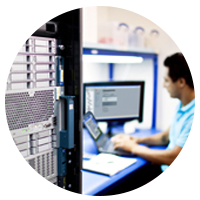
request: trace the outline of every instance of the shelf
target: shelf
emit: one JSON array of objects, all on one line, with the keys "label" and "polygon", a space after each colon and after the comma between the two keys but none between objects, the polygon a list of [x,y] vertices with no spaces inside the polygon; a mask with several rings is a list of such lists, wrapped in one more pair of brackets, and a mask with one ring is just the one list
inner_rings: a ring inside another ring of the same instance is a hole
[{"label": "shelf", "polygon": [[139,48],[134,47],[130,48],[130,47],[126,49],[123,49],[123,47],[119,48],[118,48],[114,45],[105,44],[101,43],[83,43],[83,49],[87,49],[100,50],[105,50],[109,51],[120,52],[124,54],[126,53],[130,54],[135,53],[133,54],[137,53],[140,54],[145,54],[158,55],[154,50],[145,48],[141,48],[137,47]]},{"label": "shelf", "polygon": [[[121,49],[117,49],[116,46],[113,45],[92,43],[83,43],[83,55],[96,55],[115,56],[130,56],[141,57],[144,59],[151,59],[153,62],[153,89],[154,87],[153,94],[153,104],[152,123],[152,129],[156,128],[156,115],[157,95],[157,84],[158,64],[158,55],[154,50],[141,48],[130,48],[126,50]],[[113,70],[114,66],[113,63],[109,63],[109,77],[111,82],[113,79]]]}]

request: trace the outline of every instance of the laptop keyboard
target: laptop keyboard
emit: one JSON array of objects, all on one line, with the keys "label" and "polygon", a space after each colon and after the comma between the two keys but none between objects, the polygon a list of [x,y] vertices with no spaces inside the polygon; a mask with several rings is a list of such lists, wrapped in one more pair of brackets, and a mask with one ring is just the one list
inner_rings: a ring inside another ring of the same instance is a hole
[{"label": "laptop keyboard", "polygon": [[112,153],[116,154],[117,155],[131,156],[130,155],[132,156],[133,154],[126,151],[120,148],[116,149],[114,149],[114,143],[112,143],[112,142],[108,140],[102,148],[103,152]]},{"label": "laptop keyboard", "polygon": [[109,141],[107,141],[103,148],[105,150],[110,151],[114,151],[114,143],[113,143]]}]

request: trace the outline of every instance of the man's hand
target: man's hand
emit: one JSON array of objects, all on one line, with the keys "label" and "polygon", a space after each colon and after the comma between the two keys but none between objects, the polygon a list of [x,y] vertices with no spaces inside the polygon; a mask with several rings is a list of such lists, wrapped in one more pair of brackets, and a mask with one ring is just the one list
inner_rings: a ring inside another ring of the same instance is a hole
[{"label": "man's hand", "polygon": [[134,149],[138,146],[140,145],[136,144],[139,142],[139,138],[135,138],[131,136],[123,134],[122,134],[115,136],[111,138],[111,140],[114,144],[115,149],[120,148],[124,149],[125,151],[132,152],[134,153]]},{"label": "man's hand", "polygon": [[121,148],[125,150],[133,153],[149,161],[153,162],[157,164],[163,164],[170,165],[176,167],[177,167],[192,155],[194,152],[184,149],[176,145],[173,149],[159,150],[151,149],[145,146],[144,146],[137,144],[140,143],[140,138],[136,138],[129,135],[125,135],[121,134],[123,135],[118,135],[111,138],[111,141],[115,143],[114,144],[115,148]]}]

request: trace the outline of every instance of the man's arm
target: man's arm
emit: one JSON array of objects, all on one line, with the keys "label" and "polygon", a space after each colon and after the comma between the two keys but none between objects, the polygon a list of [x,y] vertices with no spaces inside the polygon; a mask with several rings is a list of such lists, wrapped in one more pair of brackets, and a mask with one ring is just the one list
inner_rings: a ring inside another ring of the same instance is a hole
[{"label": "man's arm", "polygon": [[[192,155],[194,152],[180,147],[177,145],[172,149],[161,150],[157,150],[151,149],[145,146],[144,146],[137,144],[143,142],[146,144],[156,145],[157,144],[165,144],[167,140],[168,143],[168,131],[166,131],[159,134],[149,137],[145,137],[143,141],[140,141],[130,136],[126,135],[118,135],[111,139],[114,143],[115,148],[121,148],[127,151],[132,152],[137,155],[149,161],[153,162],[157,164],[165,164],[177,167]],[[163,137],[166,137],[163,143],[162,140],[163,142]]]},{"label": "man's arm", "polygon": [[120,140],[124,140],[125,139],[130,140],[128,139],[132,140],[137,143],[142,143],[148,145],[167,145],[169,141],[169,132],[170,128],[169,127],[166,131],[156,134],[152,136],[141,138],[137,137],[133,137],[129,135],[122,134],[115,136],[111,138],[111,141],[115,143]]},{"label": "man's arm", "polygon": [[169,141],[169,134],[170,126],[166,131],[159,133],[149,137],[139,138],[136,139],[137,144],[138,143],[142,143],[148,145],[167,145]]},{"label": "man's arm", "polygon": [[176,145],[172,150],[153,150],[147,147],[136,144],[137,145],[133,145],[133,147],[131,151],[137,155],[151,162],[159,165],[163,164],[170,165],[176,158],[182,149],[182,148]]}]

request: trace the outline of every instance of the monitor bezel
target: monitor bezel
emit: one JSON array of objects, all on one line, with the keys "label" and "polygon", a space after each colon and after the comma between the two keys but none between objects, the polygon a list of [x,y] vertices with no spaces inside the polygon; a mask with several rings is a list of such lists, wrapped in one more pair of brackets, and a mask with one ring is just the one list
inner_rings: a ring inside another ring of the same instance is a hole
[{"label": "monitor bezel", "polygon": [[94,82],[84,83],[83,86],[83,114],[85,114],[85,109],[86,111],[85,104],[85,95],[86,87],[89,86],[114,86],[118,85],[122,86],[131,85],[131,86],[140,85],[141,87],[140,100],[139,117],[124,118],[106,119],[97,119],[96,117],[96,121],[101,122],[99,121],[116,122],[114,121],[123,122],[128,121],[136,119],[141,123],[143,120],[143,116],[144,98],[144,90],[145,82],[143,81],[112,81],[107,82]]}]

